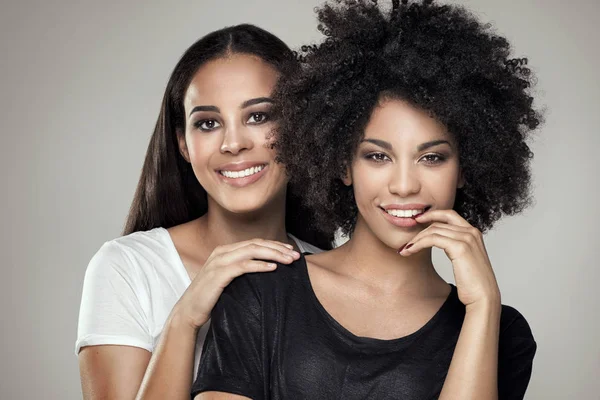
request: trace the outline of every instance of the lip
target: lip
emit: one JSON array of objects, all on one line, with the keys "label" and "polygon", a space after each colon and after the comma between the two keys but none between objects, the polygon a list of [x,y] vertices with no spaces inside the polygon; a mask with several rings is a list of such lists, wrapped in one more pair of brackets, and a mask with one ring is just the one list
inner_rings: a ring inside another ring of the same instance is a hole
[{"label": "lip", "polygon": [[[245,161],[245,162],[232,163],[226,164],[215,170],[215,172],[218,178],[225,183],[231,186],[239,188],[248,186],[258,181],[265,175],[269,168],[269,163],[253,162],[249,162]],[[242,171],[248,168],[259,166],[264,165],[263,169],[257,173],[252,175],[241,178],[229,178],[221,174],[220,171],[224,170],[233,172],[238,171]]]},{"label": "lip", "polygon": [[423,204],[416,203],[412,203],[410,204],[393,204],[381,206],[380,207],[385,210],[415,210],[426,209],[430,208],[430,206]]},{"label": "lip", "polygon": [[223,165],[216,169],[217,172],[224,170],[233,172],[242,171],[249,168],[264,165],[268,165],[268,162],[244,161],[234,162]]},{"label": "lip", "polygon": [[[431,207],[423,204],[405,204],[401,205],[393,205],[381,206],[380,209],[386,219],[391,223],[396,226],[406,228],[414,227],[419,224],[415,218],[427,212]],[[414,217],[396,217],[391,215],[386,212],[386,210],[415,210],[424,209],[423,213],[415,215]]]}]

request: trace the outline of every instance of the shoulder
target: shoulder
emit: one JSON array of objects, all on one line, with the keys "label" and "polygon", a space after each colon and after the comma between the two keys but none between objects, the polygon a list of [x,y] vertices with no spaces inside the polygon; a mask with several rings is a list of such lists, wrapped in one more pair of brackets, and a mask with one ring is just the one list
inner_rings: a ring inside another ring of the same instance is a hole
[{"label": "shoulder", "polygon": [[507,305],[502,305],[502,309],[500,325],[500,337],[519,337],[533,340],[533,336],[532,331],[526,319],[519,311],[512,307]]},{"label": "shoulder", "polygon": [[172,243],[169,243],[168,232],[162,228],[157,228],[147,231],[137,232],[105,242],[90,260],[86,272],[86,279],[105,277],[116,274],[122,278],[130,278],[134,279],[141,274],[152,274],[149,270],[159,265],[168,265],[172,260],[173,254]]},{"label": "shoulder", "polygon": [[242,275],[233,280],[225,289],[223,295],[234,298],[241,302],[247,301],[251,299],[262,302],[269,302],[272,298],[281,296],[289,292],[290,288],[297,288],[305,282],[307,274],[306,269],[306,262],[304,256],[290,264],[283,264],[277,263],[277,269],[267,272],[251,273]]},{"label": "shoulder", "polygon": [[323,252],[323,250],[315,246],[300,239],[289,233],[288,232],[288,236],[292,238],[296,243],[302,254],[317,254]]},{"label": "shoulder", "polygon": [[537,348],[537,344],[535,340],[529,324],[523,315],[517,309],[503,304],[500,325],[499,348],[499,361],[501,365],[508,363],[512,363],[516,360],[524,366],[530,364],[536,354]]}]

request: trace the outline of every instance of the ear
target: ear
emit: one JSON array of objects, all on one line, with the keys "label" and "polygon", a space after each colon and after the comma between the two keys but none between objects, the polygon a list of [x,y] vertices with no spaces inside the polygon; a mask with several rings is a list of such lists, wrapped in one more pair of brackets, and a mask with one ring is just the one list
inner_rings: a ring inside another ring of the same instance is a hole
[{"label": "ear", "polygon": [[462,168],[461,168],[459,172],[459,175],[457,185],[457,189],[460,189],[464,187],[465,183],[464,174]]},{"label": "ear", "polygon": [[176,132],[179,148],[180,153],[185,160],[189,163],[190,159],[186,141],[185,134],[185,133],[178,129]]},{"label": "ear", "polygon": [[344,175],[342,176],[342,180],[343,184],[347,186],[351,186],[352,184],[352,178],[351,174],[350,167],[346,167],[346,169]]}]

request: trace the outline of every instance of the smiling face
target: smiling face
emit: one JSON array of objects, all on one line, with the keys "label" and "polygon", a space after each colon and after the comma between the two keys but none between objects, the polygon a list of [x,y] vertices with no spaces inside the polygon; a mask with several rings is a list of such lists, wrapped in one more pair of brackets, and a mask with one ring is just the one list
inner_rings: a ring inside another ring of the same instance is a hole
[{"label": "smiling face", "polygon": [[414,216],[432,209],[452,209],[457,188],[462,186],[458,154],[454,140],[442,125],[424,111],[414,107],[405,101],[392,99],[382,99],[374,110],[366,127],[364,137],[359,145],[344,182],[348,185],[352,184],[359,212],[356,229],[360,229],[366,226],[386,245],[396,249],[406,244],[416,233],[425,228],[414,220]]},{"label": "smiling face", "polygon": [[209,208],[216,205],[234,213],[248,213],[262,209],[273,201],[284,201],[287,181],[284,168],[274,162],[275,152],[267,146],[267,138],[274,126],[270,118],[271,101],[270,96],[279,76],[274,68],[257,57],[244,54],[233,54],[207,62],[199,69],[191,81],[184,98],[186,125],[185,131],[178,134],[181,155],[191,164],[196,177],[208,194]]}]

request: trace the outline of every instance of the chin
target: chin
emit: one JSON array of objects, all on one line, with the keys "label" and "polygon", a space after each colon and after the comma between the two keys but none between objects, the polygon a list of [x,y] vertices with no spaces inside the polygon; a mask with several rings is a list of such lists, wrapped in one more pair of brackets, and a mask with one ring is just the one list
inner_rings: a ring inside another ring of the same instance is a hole
[{"label": "chin", "polygon": [[377,238],[386,246],[397,251],[398,249],[407,244],[410,239],[412,236],[410,238],[394,240],[390,240],[390,238],[382,239],[381,237]]},{"label": "chin", "polygon": [[251,214],[260,211],[264,206],[264,204],[235,203],[237,204],[227,204],[224,208],[231,213],[236,214],[244,215],[245,214]]},{"label": "chin", "polygon": [[406,228],[394,228],[388,229],[381,226],[376,230],[372,230],[373,233],[382,244],[393,249],[397,250],[405,245],[417,235],[423,228],[422,226],[418,226],[410,229]]},{"label": "chin", "polygon": [[266,199],[235,199],[237,200],[221,203],[221,207],[222,207],[230,213],[243,215],[244,214],[250,214],[258,212],[266,208],[267,203]]}]

